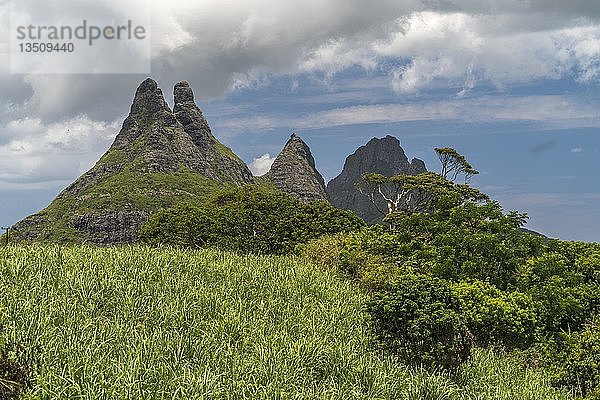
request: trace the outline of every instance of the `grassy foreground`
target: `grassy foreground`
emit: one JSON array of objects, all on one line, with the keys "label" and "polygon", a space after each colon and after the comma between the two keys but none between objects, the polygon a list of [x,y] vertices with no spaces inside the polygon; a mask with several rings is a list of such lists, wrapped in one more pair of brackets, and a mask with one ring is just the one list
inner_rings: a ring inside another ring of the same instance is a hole
[{"label": "grassy foreground", "polygon": [[239,256],[213,250],[187,251],[133,247],[114,249],[43,247],[0,247],[0,344],[6,348],[0,354],[0,398],[16,386],[1,370],[5,365],[20,365],[31,379],[22,397],[34,399],[314,399],[562,399],[567,398],[549,387],[543,375],[526,369],[516,360],[481,351],[453,378],[409,370],[392,358],[373,349],[363,308],[364,297],[351,286],[312,266],[291,258]]}]

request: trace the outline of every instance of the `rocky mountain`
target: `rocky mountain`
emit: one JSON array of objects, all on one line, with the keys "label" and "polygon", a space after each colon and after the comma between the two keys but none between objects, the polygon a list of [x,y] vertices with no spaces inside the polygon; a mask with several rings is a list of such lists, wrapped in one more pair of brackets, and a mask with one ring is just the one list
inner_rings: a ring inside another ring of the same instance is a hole
[{"label": "rocky mountain", "polygon": [[277,189],[296,197],[305,202],[318,200],[327,201],[328,199],[323,178],[316,168],[315,161],[307,144],[296,134],[292,134],[290,138],[282,150],[273,163],[270,170],[263,179],[272,182]]},{"label": "rocky mountain", "polygon": [[130,243],[135,241],[138,229],[149,216],[158,210],[180,202],[204,196],[223,186],[248,184],[254,181],[251,173],[243,161],[213,136],[210,128],[200,109],[195,104],[192,90],[187,82],[179,82],[174,89],[174,110],[169,109],[162,92],[154,80],[146,79],[137,89],[130,111],[112,145],[95,166],[62,191],[48,207],[16,224],[14,231],[19,239],[45,241],[76,243],[88,242],[101,245]]},{"label": "rocky mountain", "polygon": [[[380,221],[382,216],[371,202],[355,188],[354,184],[359,181],[363,173],[377,173],[389,176],[404,174],[417,174],[426,171],[425,163],[421,160],[414,158],[409,161],[397,138],[389,135],[381,139],[373,138],[365,145],[360,147],[351,155],[347,157],[342,172],[327,184],[327,193],[332,204],[339,208],[352,210],[369,223],[376,223]],[[385,203],[382,199],[381,209],[387,209]]]}]

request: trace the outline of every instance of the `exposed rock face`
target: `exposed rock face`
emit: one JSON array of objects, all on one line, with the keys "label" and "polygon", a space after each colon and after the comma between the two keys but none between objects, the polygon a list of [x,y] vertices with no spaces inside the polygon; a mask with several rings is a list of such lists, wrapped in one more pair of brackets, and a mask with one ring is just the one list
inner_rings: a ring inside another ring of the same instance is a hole
[{"label": "exposed rock face", "polygon": [[270,170],[264,177],[269,180],[279,189],[305,202],[314,201],[328,201],[324,179],[317,170],[315,165],[315,161],[307,144],[295,134],[292,134],[285,146],[273,163]]},{"label": "exposed rock face", "polygon": [[[327,184],[327,193],[332,204],[339,208],[352,210],[369,223],[376,223],[381,221],[382,215],[370,201],[355,188],[354,184],[360,181],[363,174],[368,173],[377,173],[387,176],[406,174],[416,174],[427,171],[423,161],[415,158],[410,163],[397,138],[388,135],[381,139],[373,138],[365,145],[357,149],[354,154],[347,157],[342,172]],[[383,210],[387,209],[386,203],[382,200],[378,207]]]},{"label": "exposed rock face", "polygon": [[133,243],[136,238],[138,230],[151,214],[167,206],[204,195],[218,187],[229,185],[240,185],[253,182],[252,174],[243,161],[213,136],[207,122],[199,108],[195,105],[193,91],[186,82],[179,82],[174,88],[175,106],[171,112],[157,83],[151,79],[147,79],[137,88],[130,112],[112,145],[95,166],[61,192],[48,208],[14,225],[20,239],[75,243],[88,242],[101,245]]},{"label": "exposed rock face", "polygon": [[72,219],[73,227],[84,234],[87,241],[97,244],[114,244],[131,243],[135,242],[137,235],[137,229],[132,229],[133,226],[139,228],[145,222],[146,222],[150,214],[147,212],[136,210],[113,211],[103,211],[99,213],[87,213],[80,215],[75,215]]},{"label": "exposed rock face", "polygon": [[183,126],[184,130],[191,139],[193,143],[202,155],[198,160],[204,164],[196,167],[198,171],[211,178],[227,180],[235,182],[239,184],[249,183],[253,181],[253,176],[244,162],[240,159],[229,149],[223,145],[212,135],[211,130],[202,112],[195,103],[192,90],[186,81],[175,84],[174,93],[174,115],[178,122]]},{"label": "exposed rock face", "polygon": [[417,175],[424,172],[428,172],[427,171],[424,161],[421,160],[416,158],[411,159],[410,168],[410,174],[413,175]]}]

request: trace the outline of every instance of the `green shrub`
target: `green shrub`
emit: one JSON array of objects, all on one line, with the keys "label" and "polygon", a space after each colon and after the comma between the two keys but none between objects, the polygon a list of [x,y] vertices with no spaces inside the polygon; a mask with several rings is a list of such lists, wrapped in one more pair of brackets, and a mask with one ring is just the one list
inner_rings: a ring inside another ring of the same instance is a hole
[{"label": "green shrub", "polygon": [[537,311],[544,330],[549,333],[555,333],[580,329],[585,322],[600,309],[600,287],[593,277],[597,272],[594,262],[594,257],[580,257],[575,267],[570,264],[569,258],[555,252],[551,252],[540,256],[531,258],[519,268],[516,278],[517,287],[522,291],[527,292],[537,305]]},{"label": "green shrub", "polygon": [[423,275],[403,275],[395,278],[386,289],[375,293],[369,301],[367,308],[371,316],[375,333],[385,347],[398,354],[407,364],[420,365],[429,368],[440,367],[453,370],[470,357],[472,345],[472,336],[468,330],[460,313],[460,301],[454,294],[448,282],[434,277]]},{"label": "green shrub", "polygon": [[379,289],[390,281],[393,274],[399,274],[399,270],[394,265],[387,263],[383,257],[371,253],[361,248],[361,241],[359,237],[364,234],[361,232],[343,233],[323,236],[300,246],[300,254],[304,259],[321,268],[336,271],[340,276],[353,281],[361,288],[368,292]]},{"label": "green shrub", "polygon": [[154,245],[165,244],[170,244],[178,246],[195,247],[200,247],[210,241],[210,236],[212,233],[212,227],[211,220],[205,211],[200,207],[189,204],[183,204],[163,212],[160,212],[151,218],[142,228],[140,232],[140,239]]},{"label": "green shrub", "polygon": [[214,194],[203,203],[196,205],[181,205],[158,213],[151,217],[140,231],[139,237],[141,241],[153,245],[165,244],[192,247],[212,246],[235,251],[269,254],[284,254],[293,252],[297,245],[326,234],[351,231],[364,226],[364,222],[350,211],[339,210],[327,203],[321,202],[304,203],[284,193],[256,186],[246,186],[225,190]]},{"label": "green shrub", "polygon": [[453,292],[461,302],[461,310],[466,323],[473,334],[478,345],[483,346],[495,346],[499,345],[509,348],[525,348],[532,344],[537,337],[538,326],[535,306],[530,296],[519,292],[503,292],[491,284],[479,281],[463,282],[452,285]]},{"label": "green shrub", "polygon": [[360,249],[383,258],[387,263],[413,269],[417,272],[455,281],[475,279],[489,282],[501,289],[507,289],[514,284],[515,274],[520,265],[525,263],[527,259],[543,253],[543,239],[524,233],[518,229],[526,216],[512,212],[504,215],[501,208],[495,201],[481,204],[468,202],[449,208],[441,208],[431,214],[415,212],[411,214],[404,212],[396,212],[385,219],[394,227],[390,230],[383,226],[370,227],[361,231],[361,235],[357,237]]},{"label": "green shrub", "polygon": [[586,325],[582,331],[568,334],[563,332],[556,340],[543,346],[542,354],[548,364],[552,365],[554,370],[554,383],[558,386],[566,387],[572,391],[575,396],[580,396],[589,399],[600,399],[600,321],[596,319]]}]

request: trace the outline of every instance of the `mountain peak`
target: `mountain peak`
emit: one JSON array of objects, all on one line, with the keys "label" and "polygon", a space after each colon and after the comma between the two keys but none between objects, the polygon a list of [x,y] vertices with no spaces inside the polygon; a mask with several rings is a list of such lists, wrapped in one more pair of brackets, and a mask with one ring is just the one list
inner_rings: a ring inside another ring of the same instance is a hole
[{"label": "mountain peak", "polygon": [[174,97],[174,107],[173,112],[176,120],[182,126],[184,131],[192,141],[194,146],[201,152],[206,163],[203,167],[204,173],[208,176],[224,180],[231,181],[241,184],[252,182],[253,178],[251,173],[243,161],[236,156],[231,150],[219,142],[213,135],[210,127],[200,108],[195,104],[193,90],[187,82],[181,81],[176,84],[173,91]]},{"label": "mountain peak", "polygon": [[424,172],[428,172],[427,171],[426,167],[425,162],[417,158],[413,158],[410,163],[410,174],[415,175],[417,175]]},{"label": "mountain peak", "polygon": [[289,155],[294,155],[298,157],[307,161],[312,168],[315,168],[315,161],[313,156],[308,145],[296,134],[292,133],[289,140],[285,145],[280,155],[282,157]]},{"label": "mountain peak", "polygon": [[212,146],[215,139],[208,124],[201,111],[194,101],[194,94],[192,89],[187,82],[183,81],[176,84],[173,91],[174,97],[174,107],[173,111],[176,119],[179,121],[193,141],[195,145],[205,150]]},{"label": "mountain peak", "polygon": [[293,132],[280,154],[279,153],[266,177],[272,181],[276,187],[285,192],[306,202],[316,200],[327,201],[327,195],[325,189],[325,183],[323,178],[316,168],[315,161],[308,145],[296,134]]},{"label": "mountain peak", "polygon": [[182,81],[177,83],[174,87],[174,101],[175,105],[180,104],[178,103],[194,102],[194,95],[193,91],[188,82]]},{"label": "mountain peak", "polygon": [[362,175],[366,173],[377,173],[388,176],[407,174],[417,174],[426,171],[424,162],[418,159],[413,159],[410,163],[399,141],[395,136],[387,135],[382,138],[373,138],[364,145],[360,147],[351,155],[347,157],[342,172],[327,185],[327,193],[333,205],[339,208],[353,210],[368,222],[373,223],[381,220],[381,215],[365,196],[361,194],[355,189],[354,184],[361,180]]},{"label": "mountain peak", "polygon": [[139,227],[153,213],[164,207],[185,201],[191,201],[224,186],[240,185],[254,181],[245,163],[213,136],[206,120],[195,103],[192,90],[187,82],[179,82],[174,89],[175,104],[174,111],[170,110],[156,81],[149,78],[141,83],[135,93],[130,113],[110,148],[93,167],[65,189],[58,196],[47,208],[17,224],[22,239],[75,243],[86,241],[96,244],[121,244],[135,241]]},{"label": "mountain peak", "polygon": [[141,114],[159,115],[165,111],[170,113],[170,109],[164,98],[162,91],[158,86],[157,82],[150,78],[146,78],[137,88],[131,108],[130,114],[136,115]]},{"label": "mountain peak", "polygon": [[137,89],[136,94],[138,93],[149,92],[147,91],[153,92],[157,90],[158,86],[157,82],[153,79],[149,77],[142,82],[140,84]]}]

